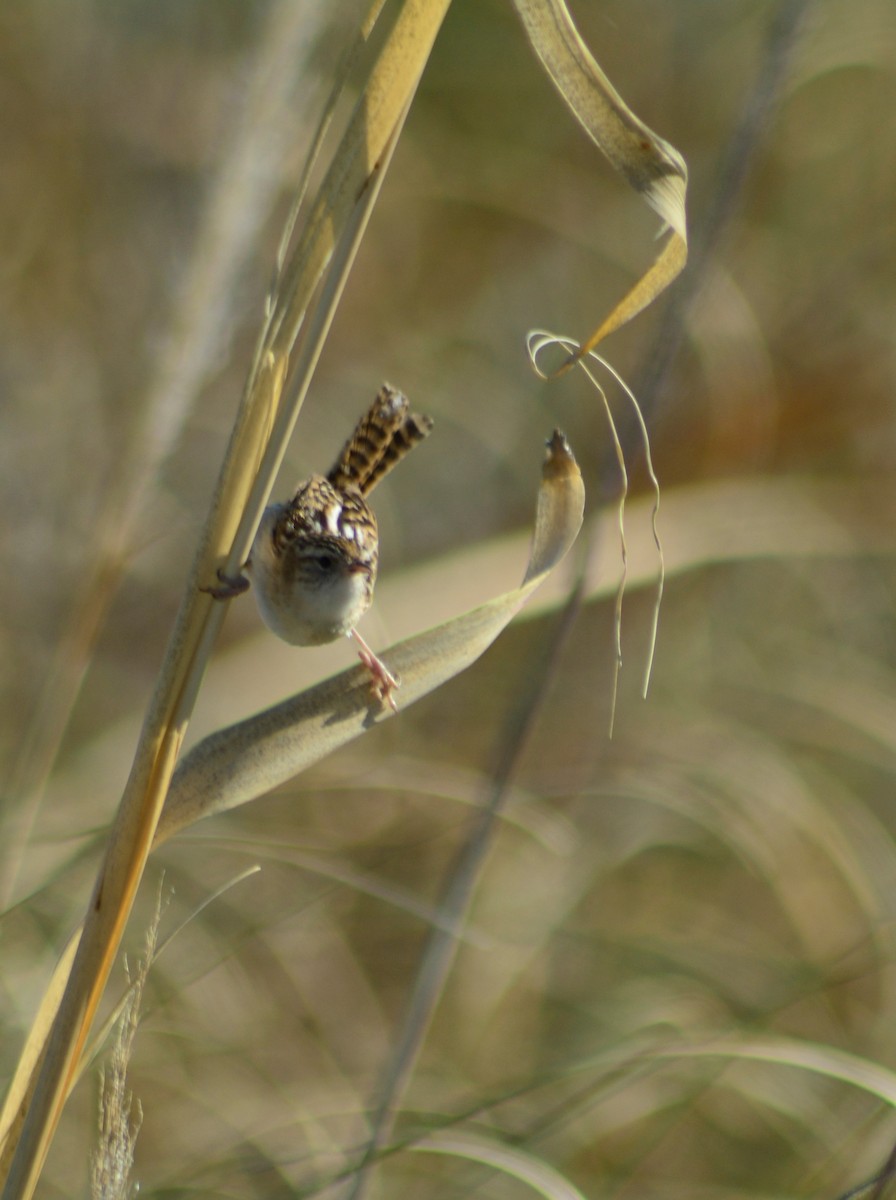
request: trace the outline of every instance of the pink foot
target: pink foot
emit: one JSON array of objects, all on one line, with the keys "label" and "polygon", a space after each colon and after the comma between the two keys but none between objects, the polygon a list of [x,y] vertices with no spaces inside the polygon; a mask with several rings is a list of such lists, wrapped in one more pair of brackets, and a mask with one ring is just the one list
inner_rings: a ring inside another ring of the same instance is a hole
[{"label": "pink foot", "polygon": [[372,695],[382,704],[386,704],[397,714],[398,708],[392,693],[400,686],[400,680],[392,674],[380,658],[375,654],[356,630],[351,630],[349,636],[354,638],[359,648],[359,658],[370,674]]}]

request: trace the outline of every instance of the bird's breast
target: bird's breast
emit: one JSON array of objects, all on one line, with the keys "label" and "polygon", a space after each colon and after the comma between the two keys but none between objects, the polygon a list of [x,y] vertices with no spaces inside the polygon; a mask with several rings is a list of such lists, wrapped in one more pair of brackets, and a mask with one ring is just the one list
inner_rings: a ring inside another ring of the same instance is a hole
[{"label": "bird's breast", "polygon": [[319,557],[306,557],[299,546],[291,545],[279,548],[271,533],[277,515],[268,510],[261,524],[252,552],[249,572],[258,609],[265,624],[280,638],[294,645],[314,645],[327,643],[351,631],[371,603],[376,564],[346,560],[334,554],[324,568]]}]

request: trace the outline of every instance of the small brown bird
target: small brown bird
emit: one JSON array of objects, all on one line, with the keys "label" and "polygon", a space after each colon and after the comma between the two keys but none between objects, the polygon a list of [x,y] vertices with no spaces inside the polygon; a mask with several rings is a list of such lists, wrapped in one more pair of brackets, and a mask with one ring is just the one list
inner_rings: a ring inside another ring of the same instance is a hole
[{"label": "small brown bird", "polygon": [[277,636],[294,645],[321,645],[344,635],[355,638],[361,659],[371,674],[374,696],[397,710],[392,693],[399,683],[354,628],[371,603],[378,565],[378,534],[376,517],[365,499],[377,484],[433,428],[431,418],[411,413],[405,395],[385,383],[326,476],[314,475],[299,484],[291,500],[265,509],[245,570],[251,578],[220,576],[221,585],[205,589],[219,600],[245,592],[252,581],[261,618]]}]

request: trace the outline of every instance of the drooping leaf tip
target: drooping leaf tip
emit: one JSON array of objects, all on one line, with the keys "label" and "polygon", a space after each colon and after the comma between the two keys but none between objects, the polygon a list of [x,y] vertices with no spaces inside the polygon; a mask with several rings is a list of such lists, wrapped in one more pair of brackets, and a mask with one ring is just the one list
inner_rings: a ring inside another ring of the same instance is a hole
[{"label": "drooping leaf tip", "polygon": [[546,454],[543,469],[544,478],[554,478],[574,473],[578,473],[579,469],[568,441],[565,435],[559,428],[555,428],[552,435],[546,442]]},{"label": "drooping leaf tip", "polygon": [[576,466],[576,457],[573,453],[569,443],[563,430],[555,430],[546,441],[547,451],[545,458],[545,468],[551,467],[555,468],[561,463],[565,463],[565,469]]}]

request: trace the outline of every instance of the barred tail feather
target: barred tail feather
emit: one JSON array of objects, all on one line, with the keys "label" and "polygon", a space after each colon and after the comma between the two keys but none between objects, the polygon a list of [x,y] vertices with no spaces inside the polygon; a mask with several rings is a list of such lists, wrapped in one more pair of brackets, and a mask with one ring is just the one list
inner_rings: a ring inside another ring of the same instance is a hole
[{"label": "barred tail feather", "polygon": [[355,486],[364,497],[412,447],[428,435],[432,427],[430,418],[410,413],[407,398],[399,391],[385,383],[378,393],[369,411],[363,416],[327,476],[330,483],[339,490]]},{"label": "barred tail feather", "polygon": [[432,418],[413,413],[408,415],[404,422],[394,433],[378,462],[369,475],[364,490],[364,494],[370,492],[399,461],[417,444],[428,436],[433,426]]}]

